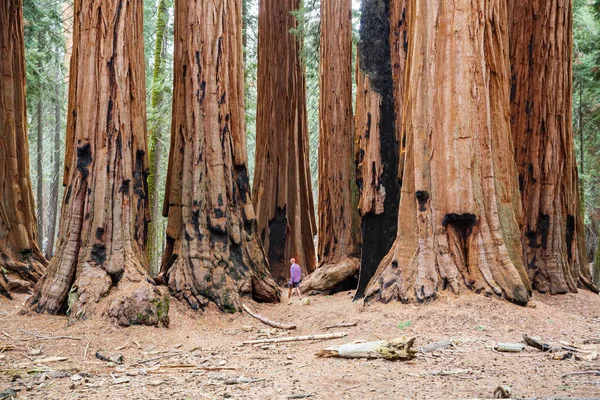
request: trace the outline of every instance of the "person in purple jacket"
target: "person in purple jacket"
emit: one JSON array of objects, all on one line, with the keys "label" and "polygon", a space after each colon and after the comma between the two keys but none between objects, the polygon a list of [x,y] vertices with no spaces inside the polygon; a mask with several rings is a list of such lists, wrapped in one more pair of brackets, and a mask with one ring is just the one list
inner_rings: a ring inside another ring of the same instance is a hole
[{"label": "person in purple jacket", "polygon": [[290,272],[290,279],[288,285],[289,289],[288,294],[288,298],[291,302],[292,292],[294,288],[299,298],[301,298],[301,293],[299,287],[301,280],[301,271],[300,267],[296,262],[295,258],[291,258],[290,263],[291,261]]}]

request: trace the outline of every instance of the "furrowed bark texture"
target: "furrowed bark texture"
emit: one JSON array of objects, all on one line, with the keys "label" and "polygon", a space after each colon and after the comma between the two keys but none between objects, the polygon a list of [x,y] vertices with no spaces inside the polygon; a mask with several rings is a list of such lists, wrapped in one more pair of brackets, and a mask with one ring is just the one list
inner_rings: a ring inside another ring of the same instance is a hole
[{"label": "furrowed bark texture", "polygon": [[322,0],[321,7],[320,85],[321,91],[320,101],[319,190],[318,269],[302,281],[301,290],[305,292],[315,291],[327,293],[340,289],[340,283],[346,289],[354,289],[358,278],[360,250],[358,246],[359,238],[357,206],[352,191],[355,180],[353,164],[352,68],[351,0]]},{"label": "furrowed bark texture", "polygon": [[71,63],[65,165],[66,192],[63,201],[59,239],[56,252],[28,305],[36,311],[54,314],[67,311],[71,322],[92,315],[106,314],[121,325],[142,324],[149,325],[168,324],[168,300],[163,300],[147,272],[145,245],[149,217],[147,189],[148,162],[145,117],[145,101],[141,2],[128,2],[120,0],[76,0],[74,4],[73,50]]},{"label": "furrowed bark texture", "polygon": [[[36,174],[36,201],[37,217],[38,247],[43,250],[44,222],[44,214],[43,209],[44,199],[43,174],[44,176],[43,155],[43,109],[41,100],[39,100],[37,104],[37,131]],[[42,68],[41,63],[38,63],[38,68]]]},{"label": "furrowed bark texture", "polygon": [[175,35],[174,95],[171,145],[164,213],[168,215],[167,242],[161,272],[173,296],[187,301],[193,309],[203,308],[211,301],[228,313],[241,309],[241,296],[251,296],[258,301],[278,302],[281,293],[268,271],[268,264],[258,236],[256,219],[251,200],[246,164],[242,44],[241,29],[241,0],[207,0],[199,2],[188,0],[176,0]]},{"label": "furrowed bark texture", "polygon": [[255,171],[253,191],[253,197],[258,223],[258,228],[270,265],[270,270],[277,283],[282,284],[289,279],[289,259],[295,256],[304,277],[314,271],[316,262],[314,240],[316,229],[308,157],[308,141],[305,84],[299,53],[300,43],[290,30],[296,28],[296,18],[290,13],[300,7],[300,0],[259,0],[259,14],[258,73]]},{"label": "furrowed bark texture", "polygon": [[0,49],[2,56],[0,63],[0,294],[11,298],[11,291],[28,291],[43,273],[46,262],[37,244],[37,229],[29,167],[25,88],[25,69],[22,4],[22,0],[7,0],[0,3]]},{"label": "furrowed bark texture", "polygon": [[45,252],[46,257],[49,261],[53,255],[56,232],[58,208],[60,167],[61,125],[61,114],[62,114],[60,98],[61,93],[60,88],[60,84],[55,84],[55,97],[54,101],[55,121],[53,140],[53,150],[52,159],[53,163],[52,176],[53,178],[51,192],[49,203],[48,226],[48,240]]},{"label": "furrowed bark texture", "polygon": [[403,175],[398,235],[393,247],[381,264],[366,291],[367,298],[383,301],[421,302],[435,299],[439,290],[448,289],[456,293],[466,289],[502,296],[522,305],[528,301],[531,289],[523,263],[520,245],[518,221],[520,217],[516,169],[512,158],[509,113],[509,78],[507,20],[506,6],[502,0],[486,0],[475,3],[465,0],[452,3],[440,0],[411,0],[408,6],[409,16],[408,54],[404,98],[403,132],[406,136],[406,156]]},{"label": "furrowed bark texture", "polygon": [[553,294],[577,291],[577,287],[585,286],[597,292],[597,288],[592,285],[586,258],[583,220],[581,215],[576,160],[573,141],[572,120],[572,9],[570,0],[539,0],[517,1],[511,0],[510,27],[511,95],[511,125],[525,217],[522,236],[523,247],[529,276],[535,289]]},{"label": "furrowed bark texture", "polygon": [[390,0],[364,0],[362,4],[361,26],[360,30],[361,36],[357,51],[358,55],[356,76],[357,84],[355,124],[355,150],[356,178],[360,193],[358,206],[361,217],[362,245],[359,280],[355,298],[362,298],[366,287],[380,263],[391,247],[396,237],[400,188],[398,179],[399,149],[398,136],[395,125],[395,107],[394,96],[396,88],[393,81],[390,40]]}]

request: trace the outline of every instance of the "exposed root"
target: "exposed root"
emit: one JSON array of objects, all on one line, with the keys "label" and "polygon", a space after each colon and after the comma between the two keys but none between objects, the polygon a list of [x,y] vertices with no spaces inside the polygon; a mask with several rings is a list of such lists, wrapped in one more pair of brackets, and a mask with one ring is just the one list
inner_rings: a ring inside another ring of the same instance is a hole
[{"label": "exposed root", "polygon": [[342,284],[349,279],[358,279],[358,275],[360,264],[359,259],[347,257],[334,264],[326,264],[322,265],[301,282],[300,289],[302,293],[310,293],[329,294]]},{"label": "exposed root", "polygon": [[16,292],[29,293],[42,275],[45,269],[47,262],[40,253],[37,256],[32,253],[23,256],[23,261],[16,261],[8,257],[4,253],[0,252],[0,294],[12,299],[11,292]]}]

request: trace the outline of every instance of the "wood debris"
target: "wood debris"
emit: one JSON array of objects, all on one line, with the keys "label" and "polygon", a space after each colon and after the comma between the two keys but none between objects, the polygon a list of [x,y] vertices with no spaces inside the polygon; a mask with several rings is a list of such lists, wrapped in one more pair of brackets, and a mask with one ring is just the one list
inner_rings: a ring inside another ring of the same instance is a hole
[{"label": "wood debris", "polygon": [[318,352],[317,356],[326,358],[330,357],[349,358],[381,358],[389,360],[409,360],[414,358],[417,351],[411,348],[416,338],[399,338],[389,341],[384,340],[371,342],[355,343],[350,343],[326,348]]},{"label": "wood debris", "polygon": [[282,329],[296,329],[296,325],[286,324],[281,323],[279,322],[273,321],[263,316],[252,311],[249,307],[244,304],[242,304],[243,309],[251,316],[267,325],[277,328]]},{"label": "wood debris", "polygon": [[288,337],[272,338],[253,340],[244,341],[243,344],[256,344],[271,343],[292,342],[299,341],[322,340],[326,340],[345,337],[348,333],[342,332],[343,333],[320,334],[308,335],[304,336]]}]

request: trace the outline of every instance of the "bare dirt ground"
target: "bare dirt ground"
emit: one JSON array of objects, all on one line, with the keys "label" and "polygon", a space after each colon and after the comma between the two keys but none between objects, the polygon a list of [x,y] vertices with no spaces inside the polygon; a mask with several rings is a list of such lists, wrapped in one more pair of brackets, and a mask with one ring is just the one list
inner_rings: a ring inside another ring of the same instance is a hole
[{"label": "bare dirt ground", "polygon": [[[171,301],[170,328],[133,327],[120,329],[103,319],[80,322],[67,328],[66,317],[42,315],[18,315],[26,296],[10,301],[0,298],[0,348],[5,347],[0,356],[0,392],[12,387],[19,399],[207,399],[237,398],[250,399],[285,399],[309,395],[308,399],[430,399],[491,398],[498,385],[510,385],[514,398],[563,396],[568,397],[600,396],[600,376],[588,375],[562,376],[570,372],[600,369],[600,359],[579,362],[574,356],[565,360],[555,360],[556,354],[543,353],[531,348],[521,353],[495,353],[491,348],[494,342],[520,342],[523,334],[536,335],[554,343],[562,341],[580,345],[586,340],[600,338],[600,297],[587,292],[554,297],[537,294],[530,307],[520,307],[501,300],[470,294],[458,297],[446,295],[431,304],[413,305],[352,302],[349,291],[334,296],[310,297],[310,305],[301,305],[295,297],[292,306],[285,302],[275,305],[247,303],[251,308],[272,319],[298,325],[298,329],[286,333],[293,336],[325,332],[324,327],[331,324],[358,321],[357,326],[329,330],[348,333],[348,337],[320,342],[295,342],[260,346],[242,345],[242,341],[262,337],[269,328],[271,337],[286,336],[282,332],[264,325],[246,314],[227,315],[214,310],[196,314],[177,301]],[[416,347],[447,338],[456,339],[457,347],[430,354],[420,354],[411,362],[317,358],[314,353],[327,346],[360,340],[392,339],[400,336],[416,336]],[[124,361],[121,365],[99,360],[95,355],[98,350],[108,356],[123,354]],[[34,360],[57,356],[68,360],[35,364]],[[586,347],[590,351],[600,344]]]}]

